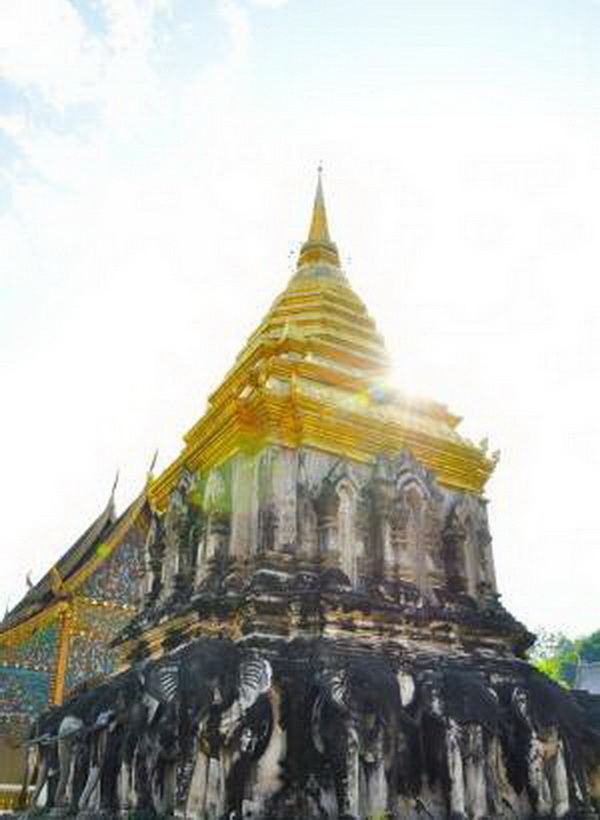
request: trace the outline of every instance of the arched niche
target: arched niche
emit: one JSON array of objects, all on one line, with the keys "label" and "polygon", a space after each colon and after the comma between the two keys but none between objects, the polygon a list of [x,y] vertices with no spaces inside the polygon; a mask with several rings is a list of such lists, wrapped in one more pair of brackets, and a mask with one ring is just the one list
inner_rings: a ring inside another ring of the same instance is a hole
[{"label": "arched niche", "polygon": [[443,533],[444,561],[447,585],[452,592],[474,594],[474,584],[472,580],[471,562],[469,557],[470,547],[468,540],[468,531],[471,527],[471,521],[469,516],[462,515],[459,506],[453,508],[448,516]]},{"label": "arched niche", "polygon": [[443,496],[436,484],[434,475],[415,459],[407,450],[400,455],[395,481],[395,488],[390,540],[392,557],[401,578],[415,583],[423,593],[444,581],[441,542],[441,527]]},{"label": "arched niche", "polygon": [[338,565],[353,584],[357,581],[359,542],[357,528],[357,512],[359,489],[351,469],[346,462],[338,462],[324,480],[316,500],[315,506],[317,514],[319,553],[326,562],[330,561]]},{"label": "arched niche", "polygon": [[396,503],[399,511],[394,523],[397,531],[392,540],[399,552],[395,557],[399,574],[407,580],[412,580],[421,588],[425,585],[424,532],[426,509],[429,500],[427,490],[420,481],[414,478],[410,478],[396,485]]},{"label": "arched niche", "polygon": [[480,499],[473,498],[467,494],[463,494],[452,507],[447,517],[443,534],[445,568],[449,587],[455,591],[464,592],[476,599],[495,591],[495,582],[491,549],[491,541],[487,524],[487,517],[483,503]]}]

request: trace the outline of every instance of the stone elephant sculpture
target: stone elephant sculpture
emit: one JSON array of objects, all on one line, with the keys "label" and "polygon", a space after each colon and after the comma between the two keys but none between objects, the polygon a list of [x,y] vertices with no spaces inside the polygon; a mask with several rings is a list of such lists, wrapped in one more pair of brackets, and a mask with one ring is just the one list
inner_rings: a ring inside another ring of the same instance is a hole
[{"label": "stone elephant sculpture", "polygon": [[402,707],[397,679],[390,665],[380,659],[354,659],[342,667],[328,666],[317,674],[311,720],[311,734],[315,748],[331,767],[339,820],[354,820],[372,814],[386,812],[396,786],[395,777],[397,743],[400,717]]},{"label": "stone elephant sculpture", "polygon": [[[111,772],[116,770],[119,750],[115,743],[109,743],[113,732],[125,719],[123,714],[126,704],[138,698],[139,688],[135,686],[135,673],[127,672],[72,698],[61,707],[62,717],[58,729],[57,749],[60,775],[55,797],[55,806],[60,807],[69,807],[73,810],[111,808],[115,806],[115,800],[108,797],[111,791]],[[126,696],[125,692],[133,688],[132,695]]]},{"label": "stone elephant sculpture", "polygon": [[[19,799],[19,806],[24,807],[29,803],[33,808],[37,807],[43,788],[47,787],[46,797],[44,805],[48,807],[53,806],[59,771],[57,744],[58,729],[63,716],[61,707],[53,707],[37,717],[31,728],[26,745],[25,769],[23,783]],[[30,797],[29,788],[34,787]]]},{"label": "stone elephant sculpture", "polygon": [[[270,710],[264,698],[259,706],[256,702],[271,686],[271,668],[267,661],[252,655],[246,656],[238,646],[228,640],[202,639],[165,658],[149,663],[141,674],[145,700],[149,713],[146,730],[138,748],[136,780],[138,784],[138,807],[166,813],[185,810],[188,803],[206,802],[207,790],[219,795],[216,803],[231,807],[240,801],[231,794],[239,787],[238,780],[229,776],[234,769],[240,774],[262,746],[268,719],[258,717],[261,710]],[[208,780],[200,789],[197,758],[202,759]],[[194,780],[194,795],[189,794]]]},{"label": "stone elephant sculpture", "polygon": [[271,740],[274,723],[273,705],[270,696],[272,674],[269,662],[261,657],[251,655],[241,658],[238,670],[235,700],[226,708],[224,704],[215,704],[207,717],[199,726],[198,751],[187,807],[189,814],[199,813],[203,817],[226,817],[232,820],[246,816],[249,783],[254,783],[254,804],[267,798],[264,788],[257,787],[260,779],[258,765]]},{"label": "stone elephant sculpture", "polygon": [[573,694],[582,713],[584,722],[584,728],[581,739],[582,760],[584,768],[584,775],[590,800],[589,811],[600,812],[600,695],[595,695],[585,691],[577,691]]},{"label": "stone elephant sculpture", "polygon": [[139,740],[146,728],[148,711],[144,702],[141,678],[136,670],[132,669],[112,679],[107,694],[104,710],[97,715],[95,723],[87,733],[89,748],[89,774],[85,790],[80,799],[80,808],[90,807],[91,802],[102,811],[112,812],[130,805],[133,785],[132,773],[133,763]]},{"label": "stone elephant sculpture", "polygon": [[76,808],[80,796],[84,789],[88,766],[88,761],[84,739],[85,727],[84,721],[80,714],[80,697],[70,698],[64,705],[54,707],[38,717],[33,726],[28,746],[25,775],[22,791],[22,799],[26,801],[27,792],[34,777],[36,782],[30,802],[33,807],[38,806],[39,798],[45,785],[48,785],[44,808]]},{"label": "stone elephant sculpture", "polygon": [[[66,805],[66,787],[69,782],[80,792],[83,766],[80,759],[76,778],[73,771],[75,757],[79,757],[80,748],[76,740],[83,726],[83,721],[69,714],[69,708],[72,704],[68,701],[66,705],[53,707],[37,717],[31,729],[29,738],[26,744],[27,749],[25,771],[20,801],[24,805],[28,802],[35,808],[40,808],[39,800],[45,785],[47,790],[43,805],[45,809]],[[28,792],[33,784],[33,791],[28,801]]]},{"label": "stone elephant sculpture", "polygon": [[590,789],[582,763],[585,758],[585,748],[591,735],[585,714],[572,696],[556,684],[535,670],[531,670],[528,676],[513,687],[510,698],[510,707],[513,719],[515,744],[522,759],[527,791],[532,808],[536,816],[558,818],[570,816],[575,812],[592,810],[585,796]]},{"label": "stone elephant sculpture", "polygon": [[503,778],[498,776],[497,766],[502,767],[502,762],[498,761],[500,705],[497,696],[478,673],[473,671],[445,669],[438,672],[429,672],[421,677],[419,687],[420,717],[424,766],[430,784],[440,786],[446,807],[447,816],[456,820],[481,820],[491,815],[510,816],[509,806],[497,807],[502,798],[496,789]]},{"label": "stone elephant sculpture", "polygon": [[[94,808],[113,809],[119,803],[116,787],[122,755],[121,740],[126,727],[131,724],[131,712],[140,701],[141,685],[135,672],[129,671],[98,686],[75,693],[63,704],[41,715],[34,725],[32,741],[29,745],[28,759],[37,764],[37,778],[32,800],[34,806],[45,782],[50,783],[46,806],[74,810]],[[31,764],[26,771],[24,786],[25,792],[31,781]]]}]

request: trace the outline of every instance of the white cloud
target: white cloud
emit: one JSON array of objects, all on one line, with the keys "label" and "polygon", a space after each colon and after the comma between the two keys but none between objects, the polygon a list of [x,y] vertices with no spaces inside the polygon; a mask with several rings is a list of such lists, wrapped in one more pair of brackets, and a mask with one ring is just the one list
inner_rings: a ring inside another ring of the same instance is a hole
[{"label": "white cloud", "polygon": [[150,108],[154,114],[161,104],[161,88],[153,63],[153,54],[157,47],[157,20],[170,15],[170,0],[99,0],[98,9],[105,17],[106,31],[91,31],[69,0],[10,0],[0,5],[0,64],[3,78],[29,97],[25,128],[29,134],[21,134],[20,147],[25,147],[33,164],[37,165],[34,147],[27,140],[42,142],[52,138],[52,130],[63,140],[65,128],[57,128],[54,116],[72,117],[77,115],[74,106],[89,106],[79,115],[83,124],[79,129],[88,139],[95,126],[105,126],[118,138],[137,137],[140,120]]},{"label": "white cloud", "polygon": [[103,64],[107,57],[106,48],[96,36],[89,32],[72,5],[64,0],[20,0],[0,4],[0,63],[3,77],[21,87],[28,93],[39,93],[47,103],[61,110],[71,104],[87,102],[94,99]]},{"label": "white cloud", "polygon": [[238,3],[233,0],[219,0],[219,14],[225,23],[229,37],[231,46],[230,59],[233,63],[238,64],[242,63],[247,56],[250,42],[250,26],[246,10]]},{"label": "white cloud", "polygon": [[280,8],[288,4],[289,0],[250,0],[251,4],[259,7],[274,8]]},{"label": "white cloud", "polygon": [[[202,276],[220,265],[219,251],[231,241],[229,225],[210,203],[231,201],[230,214],[252,210],[253,188],[244,182],[245,152],[236,157],[238,137],[247,125],[236,85],[249,49],[250,27],[247,10],[228,0],[213,4],[214,24],[226,44],[217,57],[180,82],[174,99],[170,79],[157,69],[158,13],[169,22],[170,4],[105,0],[107,30],[91,36],[68,3],[52,0],[37,28],[40,38],[54,36],[53,46],[36,63],[37,36],[20,42],[26,16],[5,14],[2,42],[5,78],[23,93],[22,106],[0,116],[0,125],[18,148],[20,156],[2,171],[12,191],[12,208],[0,216],[1,272],[5,331],[13,335],[0,353],[5,388],[11,399],[1,406],[3,458],[14,467],[1,490],[9,495],[16,528],[10,543],[16,545],[13,577],[4,580],[0,597],[19,598],[28,569],[38,576],[96,512],[116,467],[122,465],[121,497],[128,502],[137,490],[154,448],[160,446],[163,463],[177,452],[182,433],[203,410],[207,393],[219,379],[218,362],[205,361],[198,394],[197,344],[205,331],[218,338],[213,309],[223,316],[229,305],[230,285],[214,283],[211,305],[207,300]],[[58,128],[39,106],[39,98],[60,114],[85,101],[94,107],[95,116],[83,129]],[[33,463],[40,482],[35,516],[26,515],[27,495],[21,490],[31,478]],[[152,418],[170,418],[158,436]],[[232,360],[236,349],[230,345],[226,365]],[[232,178],[220,172],[228,161]],[[63,64],[65,52],[73,57],[68,67]]]}]

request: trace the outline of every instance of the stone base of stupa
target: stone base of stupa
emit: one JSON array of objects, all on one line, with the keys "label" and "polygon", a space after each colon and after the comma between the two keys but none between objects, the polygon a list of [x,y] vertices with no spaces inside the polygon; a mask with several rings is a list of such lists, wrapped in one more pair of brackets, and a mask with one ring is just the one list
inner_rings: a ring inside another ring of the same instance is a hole
[{"label": "stone base of stupa", "polygon": [[215,565],[200,587],[150,602],[119,637],[128,669],[101,685],[82,692],[39,719],[36,729],[38,755],[54,773],[47,782],[51,816],[104,817],[186,817],[201,820],[353,820],[393,818],[529,818],[595,817],[600,795],[600,697],[565,690],[520,658],[532,637],[492,595],[477,602],[447,588],[422,591],[407,582],[366,578],[353,586],[339,569],[302,568],[263,556],[249,575],[230,562]]},{"label": "stone base of stupa", "polygon": [[[394,818],[467,818],[596,817],[600,743],[600,698],[566,691],[524,661],[489,651],[359,638],[341,628],[338,637],[281,639],[257,635],[236,641],[220,637],[200,637],[153,660],[141,662],[103,686],[80,694],[54,713],[55,737],[66,715],[83,715],[81,733],[46,746],[41,755],[61,752],[65,785],[58,784],[60,808],[48,808],[49,816],[106,817],[187,817],[202,820],[254,820]],[[101,767],[99,784],[81,804],[93,760]],[[57,776],[50,791],[57,794]]]}]

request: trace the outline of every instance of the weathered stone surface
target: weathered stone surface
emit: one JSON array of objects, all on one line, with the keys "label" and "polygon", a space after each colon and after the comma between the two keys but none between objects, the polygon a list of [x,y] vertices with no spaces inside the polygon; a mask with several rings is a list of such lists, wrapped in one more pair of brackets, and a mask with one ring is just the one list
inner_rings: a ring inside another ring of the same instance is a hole
[{"label": "weathered stone surface", "polygon": [[[103,687],[67,703],[54,713],[55,736],[39,749],[42,756],[58,746],[60,776],[54,799],[82,817],[128,808],[155,815],[207,818],[517,817],[585,816],[593,811],[594,795],[590,788],[600,760],[600,699],[578,700],[522,661],[478,655],[446,655],[422,651],[417,657],[399,647],[322,640],[263,643],[244,643],[206,638],[130,670]],[[100,773],[95,791],[90,786],[96,770]],[[71,780],[63,793],[61,781]]]}]

